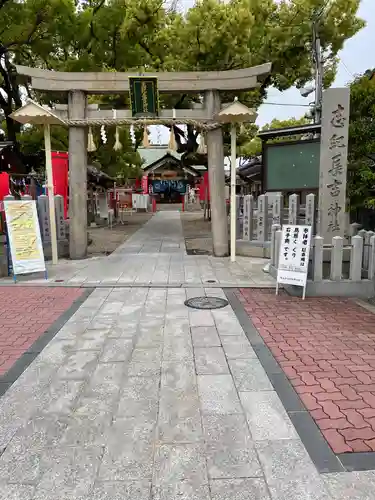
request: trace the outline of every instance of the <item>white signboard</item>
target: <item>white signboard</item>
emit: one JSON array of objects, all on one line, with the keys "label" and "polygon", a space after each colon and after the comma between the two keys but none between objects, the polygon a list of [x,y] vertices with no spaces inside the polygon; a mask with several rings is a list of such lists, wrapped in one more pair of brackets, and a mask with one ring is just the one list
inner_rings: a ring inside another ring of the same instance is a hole
[{"label": "white signboard", "polygon": [[299,286],[303,287],[303,298],[305,298],[305,292],[307,277],[311,237],[311,226],[293,225],[283,225],[282,230],[282,238],[280,247],[279,260],[277,274],[276,295],[278,292],[278,287],[279,283]]},{"label": "white signboard", "polygon": [[35,201],[31,200],[10,200],[4,202],[4,206],[5,212],[14,277],[19,274],[23,274],[37,272],[44,272],[46,268],[44,259],[44,255]]}]

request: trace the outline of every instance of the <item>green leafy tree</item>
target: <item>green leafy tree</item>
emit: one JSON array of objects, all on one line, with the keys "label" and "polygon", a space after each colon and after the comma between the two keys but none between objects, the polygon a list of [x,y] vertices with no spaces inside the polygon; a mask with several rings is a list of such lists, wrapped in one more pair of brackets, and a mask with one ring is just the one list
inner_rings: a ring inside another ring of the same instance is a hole
[{"label": "green leafy tree", "polygon": [[[44,132],[43,127],[37,126],[28,126],[23,127],[22,131],[17,136],[17,137],[21,152],[27,155],[31,155],[36,154],[43,150],[44,150]],[[68,132],[65,127],[53,126],[51,129],[51,146],[53,151],[61,151],[63,152],[68,150]],[[44,164],[40,166],[44,168]]]},{"label": "green leafy tree", "polygon": [[[47,65],[50,58],[57,57],[58,50],[63,50],[64,40],[73,36],[74,31],[72,29],[75,13],[75,4],[73,0],[1,0],[0,5],[0,108],[6,122],[6,134],[9,140],[16,141],[20,126],[8,117],[14,109],[22,105],[22,90],[14,68],[14,63],[23,63],[31,65]],[[31,92],[26,82],[22,85],[26,92]]]},{"label": "green leafy tree", "polygon": [[[348,193],[351,209],[359,208],[364,206],[367,207],[375,208],[375,98],[375,80],[372,76],[374,72],[370,71],[361,76],[359,76],[350,84],[350,115],[349,138],[348,175]],[[374,159],[370,158],[373,154]]]},{"label": "green leafy tree", "polygon": [[107,143],[103,145],[99,129],[95,130],[94,134],[94,138],[97,149],[95,152],[89,153],[89,161],[94,162],[98,162],[101,166],[102,170],[112,177],[125,181],[130,178],[135,178],[141,176],[141,170],[142,160],[138,152],[135,150],[131,139],[129,127],[123,127],[119,128],[119,138],[122,148],[118,150],[114,150],[115,140],[115,126],[106,128]]},{"label": "green leafy tree", "polygon": [[[312,24],[316,12],[325,4],[325,0],[300,0],[277,2],[273,0],[234,0],[225,3],[214,0],[201,0],[184,14],[168,14],[162,9],[160,0],[142,0],[128,9],[121,33],[130,39],[143,32],[142,45],[138,40],[138,44],[143,50],[143,67],[160,70],[175,71],[238,69],[271,61],[273,65],[272,72],[260,89],[238,94],[239,99],[248,106],[257,107],[265,97],[269,86],[273,85],[282,91],[293,85],[301,86],[313,78],[312,43]],[[326,87],[333,81],[336,72],[338,51],[343,47],[344,41],[353,35],[365,25],[356,15],[360,0],[336,0],[321,21],[319,31],[324,57],[324,80]],[[180,152],[193,151],[197,148],[196,131],[191,127],[187,127],[187,135],[175,127],[175,133]],[[195,100],[198,96],[180,96],[174,103],[186,105]],[[233,99],[233,93],[221,97],[226,101]],[[153,27],[151,33],[147,26]]]},{"label": "green leafy tree", "polygon": [[[291,118],[287,120],[281,120],[275,119],[269,124],[264,125],[261,129],[263,131],[274,129],[285,128],[301,125],[310,124],[312,120],[306,117],[297,118]],[[262,143],[261,139],[257,136],[255,136],[238,148],[241,156],[246,157],[250,157],[260,155],[262,151]],[[300,136],[291,136],[281,137],[268,142],[279,142],[296,140],[301,137]]]},{"label": "green leafy tree", "polygon": [[[273,65],[271,74],[261,87],[250,92],[238,93],[238,98],[245,104],[257,108],[266,96],[268,87],[273,85],[282,90],[294,85],[300,86],[312,79],[312,24],[315,13],[325,4],[325,0],[231,0],[225,3],[214,0],[198,0],[195,6],[182,13],[166,9],[162,0],[29,0],[0,0],[0,49],[2,98],[0,106],[6,119],[7,136],[12,140],[16,140],[17,126],[8,117],[12,110],[21,104],[21,89],[14,71],[14,63],[67,71],[85,71],[89,70],[108,71],[177,71],[238,69],[271,61]],[[329,85],[335,76],[338,52],[346,41],[365,25],[356,15],[360,0],[336,0],[320,23],[320,38],[324,54],[325,84]],[[174,130],[181,152],[196,152],[198,132],[190,125],[186,134],[176,126]],[[198,95],[162,95],[161,106],[186,107],[202,98]],[[38,95],[44,103],[50,100],[64,102],[67,96],[51,94],[47,96]],[[226,92],[221,99],[226,102],[233,99],[234,95]],[[34,95],[26,84],[25,91]],[[245,135],[253,133],[249,128]]]}]

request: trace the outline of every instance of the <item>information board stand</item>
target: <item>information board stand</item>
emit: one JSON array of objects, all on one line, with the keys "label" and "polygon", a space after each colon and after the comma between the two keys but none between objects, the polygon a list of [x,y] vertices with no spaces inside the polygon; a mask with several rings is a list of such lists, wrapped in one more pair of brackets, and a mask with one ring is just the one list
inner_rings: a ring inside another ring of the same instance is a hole
[{"label": "information board stand", "polygon": [[277,271],[276,296],[278,293],[279,284],[288,284],[303,287],[303,292],[302,299],[305,300],[307,278],[311,239],[311,226],[293,225],[283,225],[282,230],[282,238],[280,246],[278,267]]},{"label": "information board stand", "polygon": [[12,263],[12,267],[14,282],[17,278],[17,275],[38,272],[44,272],[47,280],[47,271],[44,258],[44,255],[36,206],[36,202],[32,200],[10,200],[4,202],[4,206],[10,252]]}]

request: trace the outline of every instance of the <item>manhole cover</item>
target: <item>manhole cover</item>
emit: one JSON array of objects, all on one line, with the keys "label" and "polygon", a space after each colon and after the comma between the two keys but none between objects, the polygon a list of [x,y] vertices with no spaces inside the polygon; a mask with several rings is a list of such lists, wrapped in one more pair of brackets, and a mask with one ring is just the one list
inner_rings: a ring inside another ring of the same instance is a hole
[{"label": "manhole cover", "polygon": [[219,297],[196,297],[194,298],[190,298],[183,303],[188,307],[198,309],[217,309],[225,307],[228,305],[228,301]]},{"label": "manhole cover", "polygon": [[217,283],[217,281],[215,280],[206,280],[206,283]]}]

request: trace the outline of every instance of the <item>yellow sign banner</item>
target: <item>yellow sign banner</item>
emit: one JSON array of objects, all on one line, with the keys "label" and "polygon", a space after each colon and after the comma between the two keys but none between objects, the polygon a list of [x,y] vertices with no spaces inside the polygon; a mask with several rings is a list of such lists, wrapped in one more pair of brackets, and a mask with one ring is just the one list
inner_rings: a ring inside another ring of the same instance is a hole
[{"label": "yellow sign banner", "polygon": [[14,274],[21,274],[31,272],[45,271],[45,266],[43,248],[41,240],[39,223],[38,221],[35,201],[31,200],[24,200],[18,201],[5,201],[4,204],[13,269]]}]

